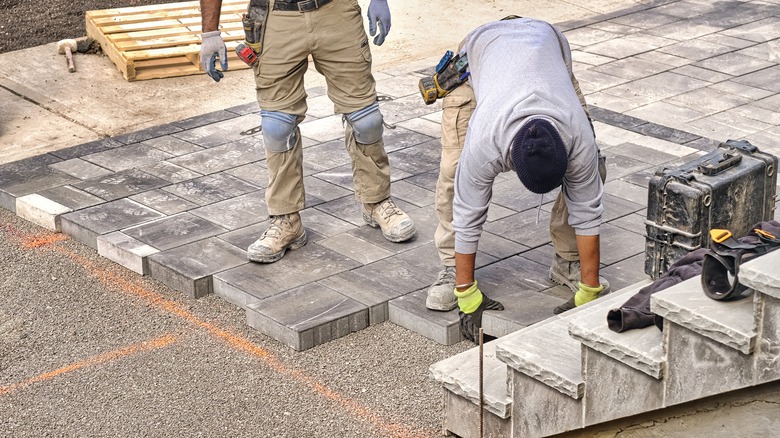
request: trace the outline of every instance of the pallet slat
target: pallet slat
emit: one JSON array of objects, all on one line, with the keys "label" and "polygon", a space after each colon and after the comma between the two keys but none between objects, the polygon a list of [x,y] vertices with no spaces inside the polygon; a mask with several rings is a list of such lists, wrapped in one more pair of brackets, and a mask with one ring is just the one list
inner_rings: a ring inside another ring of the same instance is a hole
[{"label": "pallet slat", "polygon": [[[202,74],[199,62],[200,40],[200,6],[198,1],[90,11],[86,12],[86,24],[87,34],[98,42],[104,52],[115,64],[126,80],[131,81]],[[244,39],[241,16],[246,10],[249,0],[224,0],[220,22],[228,52],[228,59],[231,70],[249,68],[235,56],[234,50],[237,44]]]}]

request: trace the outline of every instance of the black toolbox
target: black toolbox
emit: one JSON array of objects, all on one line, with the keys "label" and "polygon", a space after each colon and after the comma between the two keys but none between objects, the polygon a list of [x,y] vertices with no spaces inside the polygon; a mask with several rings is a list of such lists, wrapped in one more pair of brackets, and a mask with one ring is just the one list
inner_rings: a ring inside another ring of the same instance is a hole
[{"label": "black toolbox", "polygon": [[710,247],[709,230],[715,228],[728,229],[737,237],[743,237],[756,223],[773,219],[776,199],[777,170],[778,158],[770,154],[760,152],[758,148],[745,141],[728,140],[709,153],[679,167],[658,170],[649,182],[646,227],[645,273],[655,279],[667,271],[670,265],[689,252],[702,247]]}]

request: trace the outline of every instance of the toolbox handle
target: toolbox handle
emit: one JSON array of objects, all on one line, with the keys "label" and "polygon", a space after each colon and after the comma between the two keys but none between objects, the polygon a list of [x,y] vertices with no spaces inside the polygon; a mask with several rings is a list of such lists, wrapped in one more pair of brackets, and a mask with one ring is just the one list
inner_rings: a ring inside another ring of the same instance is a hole
[{"label": "toolbox handle", "polygon": [[714,159],[700,165],[699,166],[699,171],[705,175],[715,175],[727,169],[737,165],[742,162],[742,155],[738,153],[726,152],[717,160]]}]

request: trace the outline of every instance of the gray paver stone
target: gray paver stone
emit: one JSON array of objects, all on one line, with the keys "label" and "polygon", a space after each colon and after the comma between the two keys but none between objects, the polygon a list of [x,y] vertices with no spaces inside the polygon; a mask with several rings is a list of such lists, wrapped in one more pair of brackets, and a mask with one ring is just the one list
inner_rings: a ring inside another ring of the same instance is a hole
[{"label": "gray paver stone", "polygon": [[200,298],[212,292],[212,275],[219,272],[244,264],[248,263],[245,252],[219,239],[212,237],[151,255],[148,259],[151,276],[174,289],[184,293],[193,298]]},{"label": "gray paver stone", "polygon": [[365,306],[324,286],[308,285],[247,305],[247,321],[250,326],[298,351],[302,351],[368,327],[368,311]]},{"label": "gray paver stone", "polygon": [[115,231],[162,217],[160,213],[131,200],[123,198],[63,215],[60,220],[62,232],[97,250],[97,236]]}]

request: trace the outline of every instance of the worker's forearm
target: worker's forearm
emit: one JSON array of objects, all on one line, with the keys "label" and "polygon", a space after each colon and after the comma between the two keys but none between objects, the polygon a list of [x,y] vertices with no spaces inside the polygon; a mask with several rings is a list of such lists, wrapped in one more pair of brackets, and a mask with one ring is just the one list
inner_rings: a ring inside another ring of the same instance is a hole
[{"label": "worker's forearm", "polygon": [[600,242],[599,235],[576,235],[577,246],[580,258],[581,282],[588,286],[599,286]]},{"label": "worker's forearm", "polygon": [[474,281],[474,275],[476,254],[464,254],[456,252],[455,254],[456,270],[456,285],[463,285],[464,287],[458,289],[462,291],[467,289]]},{"label": "worker's forearm", "polygon": [[201,15],[202,21],[202,32],[208,32],[218,30],[222,3],[222,0],[200,0]]}]

